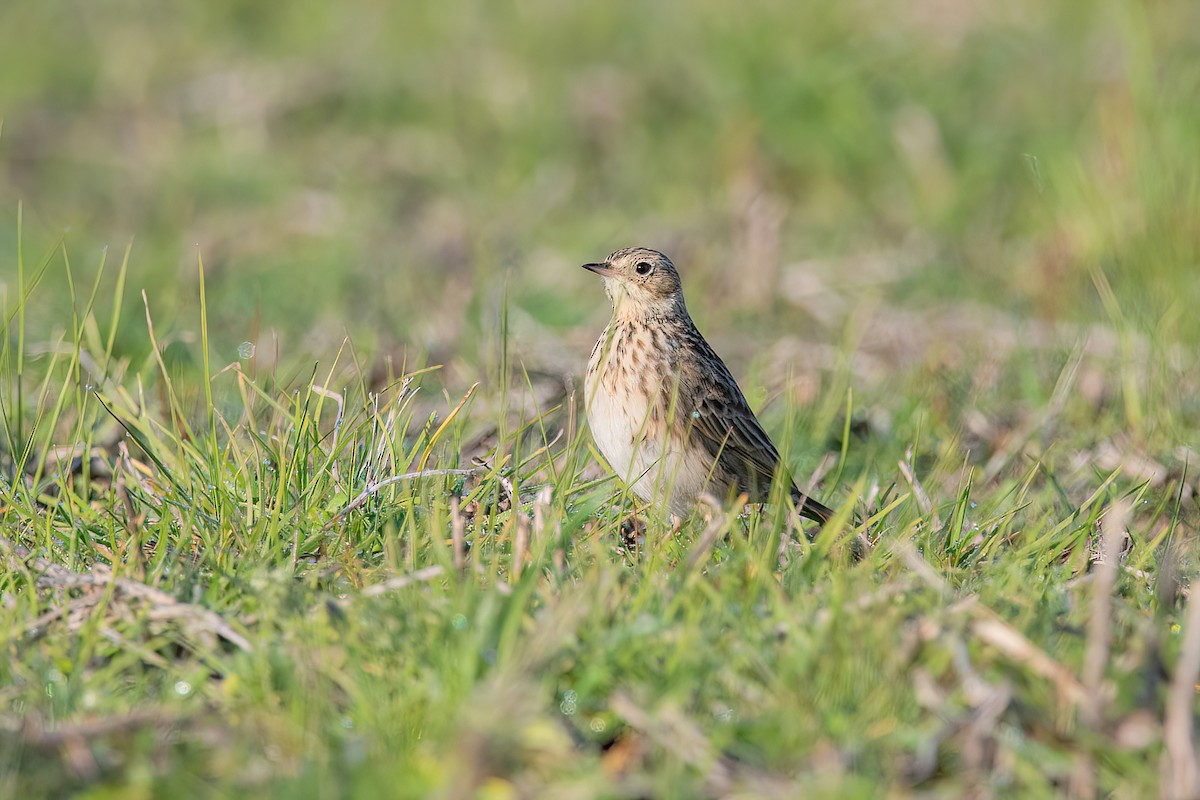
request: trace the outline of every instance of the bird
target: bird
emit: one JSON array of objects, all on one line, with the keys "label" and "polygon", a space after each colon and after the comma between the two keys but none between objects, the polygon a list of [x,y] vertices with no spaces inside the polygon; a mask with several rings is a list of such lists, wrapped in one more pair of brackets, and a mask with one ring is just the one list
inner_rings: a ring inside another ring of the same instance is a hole
[{"label": "bird", "polygon": [[686,307],[679,271],[665,254],[642,246],[615,250],[602,262],[583,264],[583,268],[600,276],[613,309],[611,319],[592,350],[584,382],[584,401],[589,426],[600,453],[629,489],[645,503],[664,501],[672,516],[687,517],[705,492],[722,498],[745,494],[752,504],[766,503],[776,480],[783,481],[800,514],[824,525],[835,512],[798,488],[781,465],[778,450],[751,409],[729,368],[697,329]]}]

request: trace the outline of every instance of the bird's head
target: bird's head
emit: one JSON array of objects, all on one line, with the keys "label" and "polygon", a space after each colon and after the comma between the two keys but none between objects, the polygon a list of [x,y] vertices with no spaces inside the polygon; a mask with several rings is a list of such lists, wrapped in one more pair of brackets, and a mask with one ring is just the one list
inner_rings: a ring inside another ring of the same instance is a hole
[{"label": "bird's head", "polygon": [[605,289],[612,303],[616,316],[627,318],[648,318],[668,316],[684,310],[682,287],[678,272],[669,258],[661,252],[647,248],[633,247],[618,250],[609,255],[604,262],[584,264],[584,268],[596,273],[604,279]]}]

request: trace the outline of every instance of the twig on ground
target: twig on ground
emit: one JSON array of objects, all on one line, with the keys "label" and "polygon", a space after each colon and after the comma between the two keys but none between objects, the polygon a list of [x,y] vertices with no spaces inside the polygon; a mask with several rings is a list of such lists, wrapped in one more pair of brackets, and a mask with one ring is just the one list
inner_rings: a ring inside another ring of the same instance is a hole
[{"label": "twig on ground", "polygon": [[[1083,686],[1067,667],[1055,660],[987,606],[978,601],[977,597],[970,595],[957,602],[952,610],[975,615],[970,628],[977,638],[995,648],[1012,660],[1025,665],[1039,675],[1052,681],[1062,696],[1078,706],[1087,700],[1087,694]],[[953,589],[908,542],[896,542],[894,546],[911,570],[928,585],[947,598],[954,597]]]},{"label": "twig on ground", "polygon": [[[58,589],[97,589],[112,586],[116,594],[149,602],[153,606],[152,616],[162,619],[181,620],[191,622],[247,652],[254,650],[251,644],[222,617],[213,611],[180,601],[163,591],[135,580],[114,576],[107,567],[96,565],[91,574],[75,573],[43,557],[35,556],[25,548],[0,535],[0,550],[4,551],[10,569],[17,570],[29,569],[36,573],[35,582],[40,587]],[[96,602],[101,601],[98,594]]]},{"label": "twig on ground", "polygon": [[[1011,625],[989,610],[985,610],[987,615],[974,621],[971,627],[976,637],[1000,651],[1013,660],[1023,664],[1054,683],[1060,695],[1079,706],[1087,701],[1087,691],[1068,668],[1051,657]],[[978,609],[987,609],[980,605]]]},{"label": "twig on ground", "polygon": [[448,476],[467,476],[476,474],[479,470],[475,468],[462,468],[460,469],[439,469],[421,470],[395,475],[370,485],[333,516],[326,528],[330,527],[342,518],[365,503],[372,495],[389,486],[405,481],[425,477]]}]

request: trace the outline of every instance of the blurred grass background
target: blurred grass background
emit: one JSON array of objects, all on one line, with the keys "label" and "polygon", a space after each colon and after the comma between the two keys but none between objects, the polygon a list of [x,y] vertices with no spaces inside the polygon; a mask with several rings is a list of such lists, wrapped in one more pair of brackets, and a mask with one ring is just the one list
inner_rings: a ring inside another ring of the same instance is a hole
[{"label": "blurred grass background", "polygon": [[[4,578],[0,620],[8,655],[0,730],[0,790],[278,795],[516,796],[711,795],[882,797],[882,785],[994,796],[1065,792],[1145,797],[1157,780],[1159,699],[1184,620],[1173,572],[1196,565],[1192,536],[1167,560],[1163,550],[1196,524],[1194,461],[1200,434],[1200,147],[1200,5],[1190,2],[764,2],[457,3],[51,0],[0,4],[0,296],[6,321],[3,464],[32,473],[4,486],[3,519],[33,551],[84,573],[101,563],[235,620],[257,647],[252,655],[198,642],[130,615],[57,625],[32,576]],[[331,534],[326,524],[383,462],[398,471],[436,441],[438,465],[520,451],[506,407],[528,370],[563,387],[536,396],[548,406],[567,396],[609,311],[599,285],[577,266],[632,243],[665,249],[681,268],[691,309],[801,473],[826,477],[821,497],[874,509],[907,492],[874,531],[884,544],[857,567],[827,540],[793,559],[773,555],[782,520],[676,530],[651,523],[645,553],[618,545],[622,523],[588,481],[603,475],[574,436],[509,480],[553,488],[553,505],[529,499],[471,522],[473,574],[459,575],[447,543],[450,493],[486,506],[506,491],[500,480],[398,489]],[[1135,500],[1105,688],[1110,720],[1078,726],[1036,660],[980,638],[955,610],[976,601],[1072,669],[1081,662],[1102,510],[1126,495]],[[144,437],[127,445],[146,467],[154,450],[178,476],[116,460],[111,473],[144,483],[129,506],[54,471],[54,447],[116,448],[129,427]],[[381,412],[364,394],[425,363],[446,365],[390,436],[400,455],[371,462]],[[76,371],[85,299],[105,257],[94,313],[103,332],[121,295],[113,358],[102,365],[111,417],[92,402],[92,369]],[[340,450],[311,391],[337,358],[350,409]],[[95,716],[122,721],[146,704],[158,714],[80,749],[49,734]],[[257,389],[229,371],[211,382],[216,412],[207,410],[198,264],[202,258],[212,371],[238,362]],[[430,436],[429,412],[445,413],[480,379],[485,385],[445,437]],[[379,597],[364,592],[435,565],[444,581]],[[526,513],[543,515],[523,579],[514,547]],[[166,364],[155,362],[139,292],[145,290]],[[11,729],[12,719],[45,720],[45,738]],[[129,540],[146,547],[148,563],[121,560]],[[132,241],[123,289],[116,268]],[[948,584],[930,583],[923,557]]]},{"label": "blurred grass background", "polygon": [[[1196,337],[1197,167],[1200,14],[1192,3],[876,3],[857,0],[828,7],[764,1],[736,9],[724,3],[419,3],[79,2],[9,3],[0,12],[5,47],[0,55],[0,246],[12,271],[18,203],[24,203],[26,257],[37,259],[65,235],[76,270],[86,276],[106,246],[113,255],[133,241],[129,293],[145,287],[163,324],[194,317],[196,258],[205,259],[213,329],[224,348],[278,330],[285,352],[327,352],[348,330],[362,346],[470,353],[506,279],[515,303],[540,325],[570,330],[603,318],[602,301],[576,265],[633,242],[670,249],[684,269],[696,310],[703,318],[749,309],[787,327],[795,309],[773,296],[791,264],[824,278],[827,292],[908,307],[968,299],[1044,320],[1104,320],[1089,273],[1103,269],[1127,313],[1143,328]],[[122,326],[124,348],[145,347],[136,326]],[[45,309],[50,330],[62,306]]]}]

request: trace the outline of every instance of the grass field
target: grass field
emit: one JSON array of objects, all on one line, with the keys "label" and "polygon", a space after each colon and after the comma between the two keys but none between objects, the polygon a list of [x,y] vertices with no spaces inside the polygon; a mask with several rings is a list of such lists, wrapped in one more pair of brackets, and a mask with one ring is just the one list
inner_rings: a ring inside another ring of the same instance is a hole
[{"label": "grass field", "polygon": [[[1200,6],[1186,2],[764,2],[455,3],[52,0],[0,6],[0,642],[0,797],[160,797],[1200,797],[1194,725],[1200,672],[1200,603],[1190,602],[1200,520]],[[609,312],[599,281],[577,266],[632,243],[662,248],[679,264],[694,318],[730,364],[792,469],[842,516],[810,541],[783,509],[704,508],[678,526],[632,504],[592,452],[577,391],[587,355]]]}]

